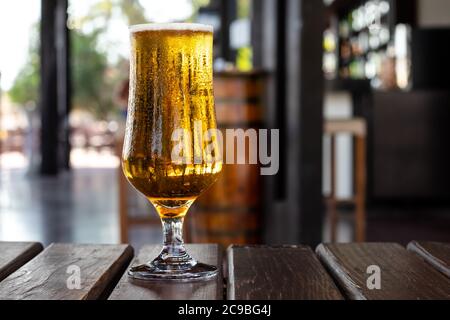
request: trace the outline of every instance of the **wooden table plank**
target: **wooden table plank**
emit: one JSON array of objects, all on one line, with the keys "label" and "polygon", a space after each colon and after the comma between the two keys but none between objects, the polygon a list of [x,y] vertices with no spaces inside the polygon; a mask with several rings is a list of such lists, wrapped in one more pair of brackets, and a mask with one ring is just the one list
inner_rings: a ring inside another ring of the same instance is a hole
[{"label": "wooden table plank", "polygon": [[[389,243],[351,243],[347,244],[322,244],[317,247],[316,251],[318,255],[348,298],[357,300],[374,299],[386,300],[397,299],[415,300],[420,299],[450,299],[450,280],[415,255],[407,251],[399,244]],[[368,272],[368,267],[374,265],[380,268],[381,289],[369,289],[367,283],[373,283],[369,277],[374,275],[373,271]]]},{"label": "wooden table plank", "polygon": [[15,271],[44,249],[41,243],[34,242],[0,242],[0,282],[9,275]]},{"label": "wooden table plank", "polygon": [[302,299],[311,300],[330,299],[334,300],[342,299],[342,296],[330,277],[310,248],[306,246],[232,246],[227,249],[228,263],[228,276],[227,297],[231,300],[250,299],[254,300],[279,299]]},{"label": "wooden table plank", "polygon": [[417,254],[432,266],[450,278],[450,243],[428,242],[423,242],[413,241],[408,244],[407,249]]},{"label": "wooden table plank", "polygon": [[[207,281],[187,282],[185,283],[181,282],[139,281],[130,279],[125,273],[112,293],[109,299],[114,300],[133,300],[137,299],[142,300],[171,300],[175,299],[180,300],[219,300],[223,299],[222,256],[220,246],[213,244],[207,244],[199,245],[187,244],[186,247],[189,253],[196,259],[201,262],[218,266],[219,268],[219,274],[215,279]],[[161,245],[150,245],[144,247],[140,250],[138,255],[131,265],[138,265],[146,262],[157,256],[161,250]]]},{"label": "wooden table plank", "polygon": [[[93,299],[104,298],[112,289],[115,283],[119,279],[133,255],[133,249],[127,245],[93,245],[71,244],[52,244],[36,257],[5,279],[0,284],[0,299],[39,299],[70,300]],[[80,289],[76,288],[76,281],[77,267],[79,268],[80,282]]]}]

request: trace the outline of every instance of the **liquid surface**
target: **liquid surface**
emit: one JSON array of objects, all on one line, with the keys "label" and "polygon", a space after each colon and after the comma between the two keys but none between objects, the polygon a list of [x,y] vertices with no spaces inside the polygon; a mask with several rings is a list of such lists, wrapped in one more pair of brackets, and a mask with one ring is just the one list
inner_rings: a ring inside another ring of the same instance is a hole
[{"label": "liquid surface", "polygon": [[211,142],[201,139],[184,141],[183,158],[192,160],[187,164],[176,163],[172,159],[172,150],[180,141],[172,141],[172,135],[175,129],[183,129],[193,137],[199,130],[202,137],[207,130],[216,128],[212,83],[212,32],[189,30],[146,30],[131,32],[130,91],[126,134],[124,144],[122,167],[127,178],[133,186],[153,203],[162,217],[183,216],[194,199],[215,181],[222,167],[221,161],[209,161],[204,152]]},{"label": "liquid surface", "polygon": [[209,25],[202,24],[196,23],[149,23],[145,24],[140,24],[134,25],[129,28],[130,32],[155,31],[160,31],[177,30],[181,31],[186,30],[194,31],[213,32],[213,26]]}]

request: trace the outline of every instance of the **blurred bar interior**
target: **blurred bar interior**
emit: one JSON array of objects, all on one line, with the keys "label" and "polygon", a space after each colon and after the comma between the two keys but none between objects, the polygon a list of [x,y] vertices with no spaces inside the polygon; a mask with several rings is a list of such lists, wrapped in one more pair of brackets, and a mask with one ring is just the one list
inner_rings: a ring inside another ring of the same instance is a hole
[{"label": "blurred bar interior", "polygon": [[128,92],[128,25],[151,22],[196,22],[214,25],[214,85],[218,128],[259,128],[280,129],[280,167],[275,176],[260,176],[258,165],[226,165],[220,180],[197,201],[187,219],[187,241],[220,243],[225,246],[234,243],[302,243],[314,245],[324,241],[393,241],[405,244],[411,240],[450,241],[450,151],[446,142],[450,133],[450,0],[221,0],[47,0],[35,1],[18,0],[0,2],[0,71],[1,75],[0,130],[0,241],[21,241],[101,243],[129,242],[137,247],[145,243],[160,243],[161,232],[159,219],[150,204],[127,184],[120,168],[120,161]]}]

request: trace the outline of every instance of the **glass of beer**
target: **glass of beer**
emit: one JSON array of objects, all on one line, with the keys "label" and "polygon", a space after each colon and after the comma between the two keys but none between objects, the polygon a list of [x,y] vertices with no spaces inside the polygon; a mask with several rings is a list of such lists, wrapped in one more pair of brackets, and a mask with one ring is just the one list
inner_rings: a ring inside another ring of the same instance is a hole
[{"label": "glass of beer", "polygon": [[129,99],[125,138],[122,159],[122,168],[129,182],[153,204],[161,219],[163,227],[163,247],[161,252],[153,261],[131,268],[127,273],[133,278],[143,280],[178,280],[207,279],[217,275],[217,267],[198,262],[186,252],[183,242],[183,220],[190,206],[201,193],[215,182],[222,168],[218,137],[215,133],[216,125],[212,80],[212,65],[213,31],[211,26],[185,23],[172,23],[170,24],[149,24],[130,26],[131,47]]}]

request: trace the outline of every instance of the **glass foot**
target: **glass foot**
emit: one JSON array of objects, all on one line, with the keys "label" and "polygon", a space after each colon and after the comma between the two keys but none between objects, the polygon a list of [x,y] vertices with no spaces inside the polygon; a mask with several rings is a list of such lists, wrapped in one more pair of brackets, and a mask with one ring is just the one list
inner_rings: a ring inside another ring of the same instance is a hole
[{"label": "glass foot", "polygon": [[213,279],[218,273],[218,269],[214,266],[201,263],[196,263],[186,268],[177,268],[173,269],[169,268],[160,268],[153,262],[133,267],[129,269],[128,274],[131,278],[141,280],[167,280],[182,281],[205,280]]},{"label": "glass foot", "polygon": [[162,218],[163,225],[164,243],[162,250],[158,256],[154,260],[147,263],[130,268],[128,274],[132,279],[141,280],[166,280],[183,281],[208,280],[216,276],[219,273],[217,267],[198,262],[188,254],[183,244],[182,231],[183,218]]}]

